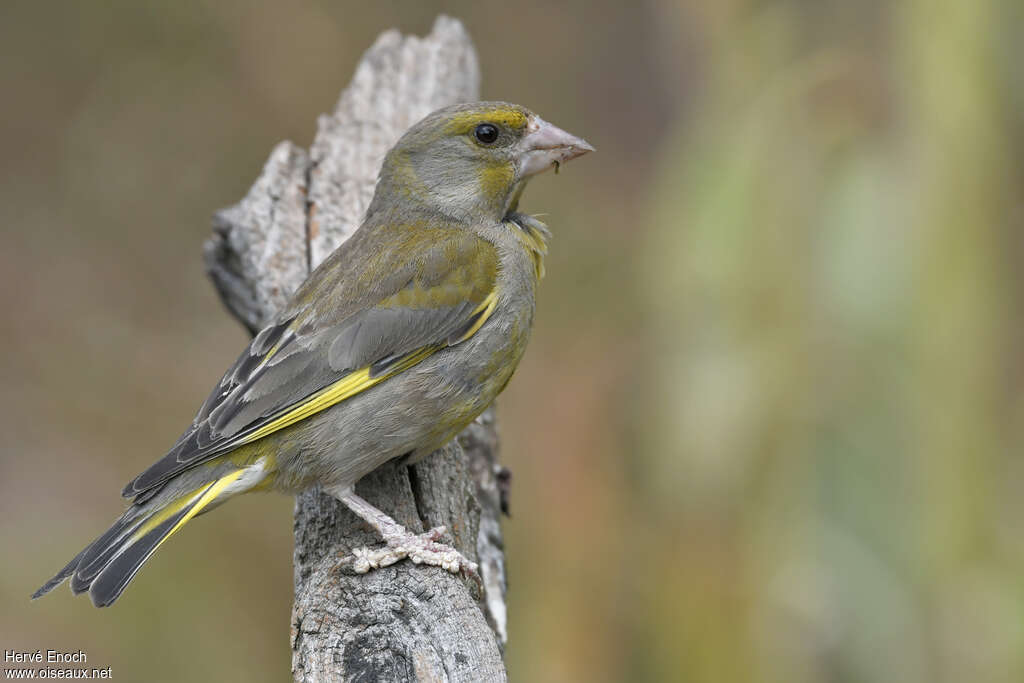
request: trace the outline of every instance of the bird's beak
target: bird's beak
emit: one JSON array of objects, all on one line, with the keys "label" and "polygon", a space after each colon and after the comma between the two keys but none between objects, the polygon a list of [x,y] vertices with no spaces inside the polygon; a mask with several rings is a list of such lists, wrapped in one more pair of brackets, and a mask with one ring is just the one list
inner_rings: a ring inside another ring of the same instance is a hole
[{"label": "bird's beak", "polygon": [[591,145],[581,138],[575,136],[545,121],[539,117],[533,115],[527,125],[527,131],[520,143],[522,151],[520,155],[520,177],[525,178],[553,167],[557,169],[561,164],[576,158],[588,152],[595,151]]}]

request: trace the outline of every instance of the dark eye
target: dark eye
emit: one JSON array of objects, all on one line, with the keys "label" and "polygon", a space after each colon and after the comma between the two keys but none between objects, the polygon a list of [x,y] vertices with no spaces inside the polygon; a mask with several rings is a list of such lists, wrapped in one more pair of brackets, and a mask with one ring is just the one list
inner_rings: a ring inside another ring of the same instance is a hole
[{"label": "dark eye", "polygon": [[477,126],[474,131],[474,135],[477,140],[484,144],[491,144],[495,142],[499,135],[499,130],[494,124],[484,123]]}]

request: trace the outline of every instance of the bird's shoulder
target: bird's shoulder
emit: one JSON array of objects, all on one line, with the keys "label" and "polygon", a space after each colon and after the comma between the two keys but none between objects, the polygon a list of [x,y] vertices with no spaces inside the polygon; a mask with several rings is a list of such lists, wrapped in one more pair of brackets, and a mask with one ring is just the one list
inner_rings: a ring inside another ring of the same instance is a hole
[{"label": "bird's shoulder", "polygon": [[333,324],[369,307],[424,309],[458,305],[463,302],[478,303],[484,300],[494,288],[500,266],[500,258],[496,246],[463,223],[432,216],[366,225],[338,248],[312,273],[279,316],[277,320],[296,319],[302,325]]}]

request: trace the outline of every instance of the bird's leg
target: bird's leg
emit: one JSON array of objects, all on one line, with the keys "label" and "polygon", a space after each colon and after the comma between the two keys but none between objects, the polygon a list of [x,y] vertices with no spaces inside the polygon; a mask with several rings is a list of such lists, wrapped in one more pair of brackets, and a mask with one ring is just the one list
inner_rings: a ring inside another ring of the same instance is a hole
[{"label": "bird's leg", "polygon": [[358,573],[366,573],[373,569],[388,566],[408,557],[416,564],[425,564],[442,567],[453,573],[463,571],[470,576],[476,576],[477,565],[452,547],[437,542],[447,530],[444,526],[436,527],[422,534],[416,534],[408,530],[384,513],[356,494],[351,487],[327,489],[329,494],[341,501],[354,513],[373,527],[381,535],[388,547],[376,550],[364,547],[353,550],[353,569]]}]

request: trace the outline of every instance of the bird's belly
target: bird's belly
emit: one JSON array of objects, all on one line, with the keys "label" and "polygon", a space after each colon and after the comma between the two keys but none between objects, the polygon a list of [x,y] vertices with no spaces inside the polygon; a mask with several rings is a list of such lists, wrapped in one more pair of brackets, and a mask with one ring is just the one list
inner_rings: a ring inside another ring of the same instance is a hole
[{"label": "bird's belly", "polygon": [[276,452],[276,471],[272,485],[279,490],[295,492],[316,483],[326,486],[348,486],[392,458],[407,456],[412,460],[422,458],[445,444],[487,408],[508,382],[525,349],[530,321],[513,319],[482,327],[474,336],[462,343],[438,352],[416,366],[263,440],[274,441],[265,445]]}]

